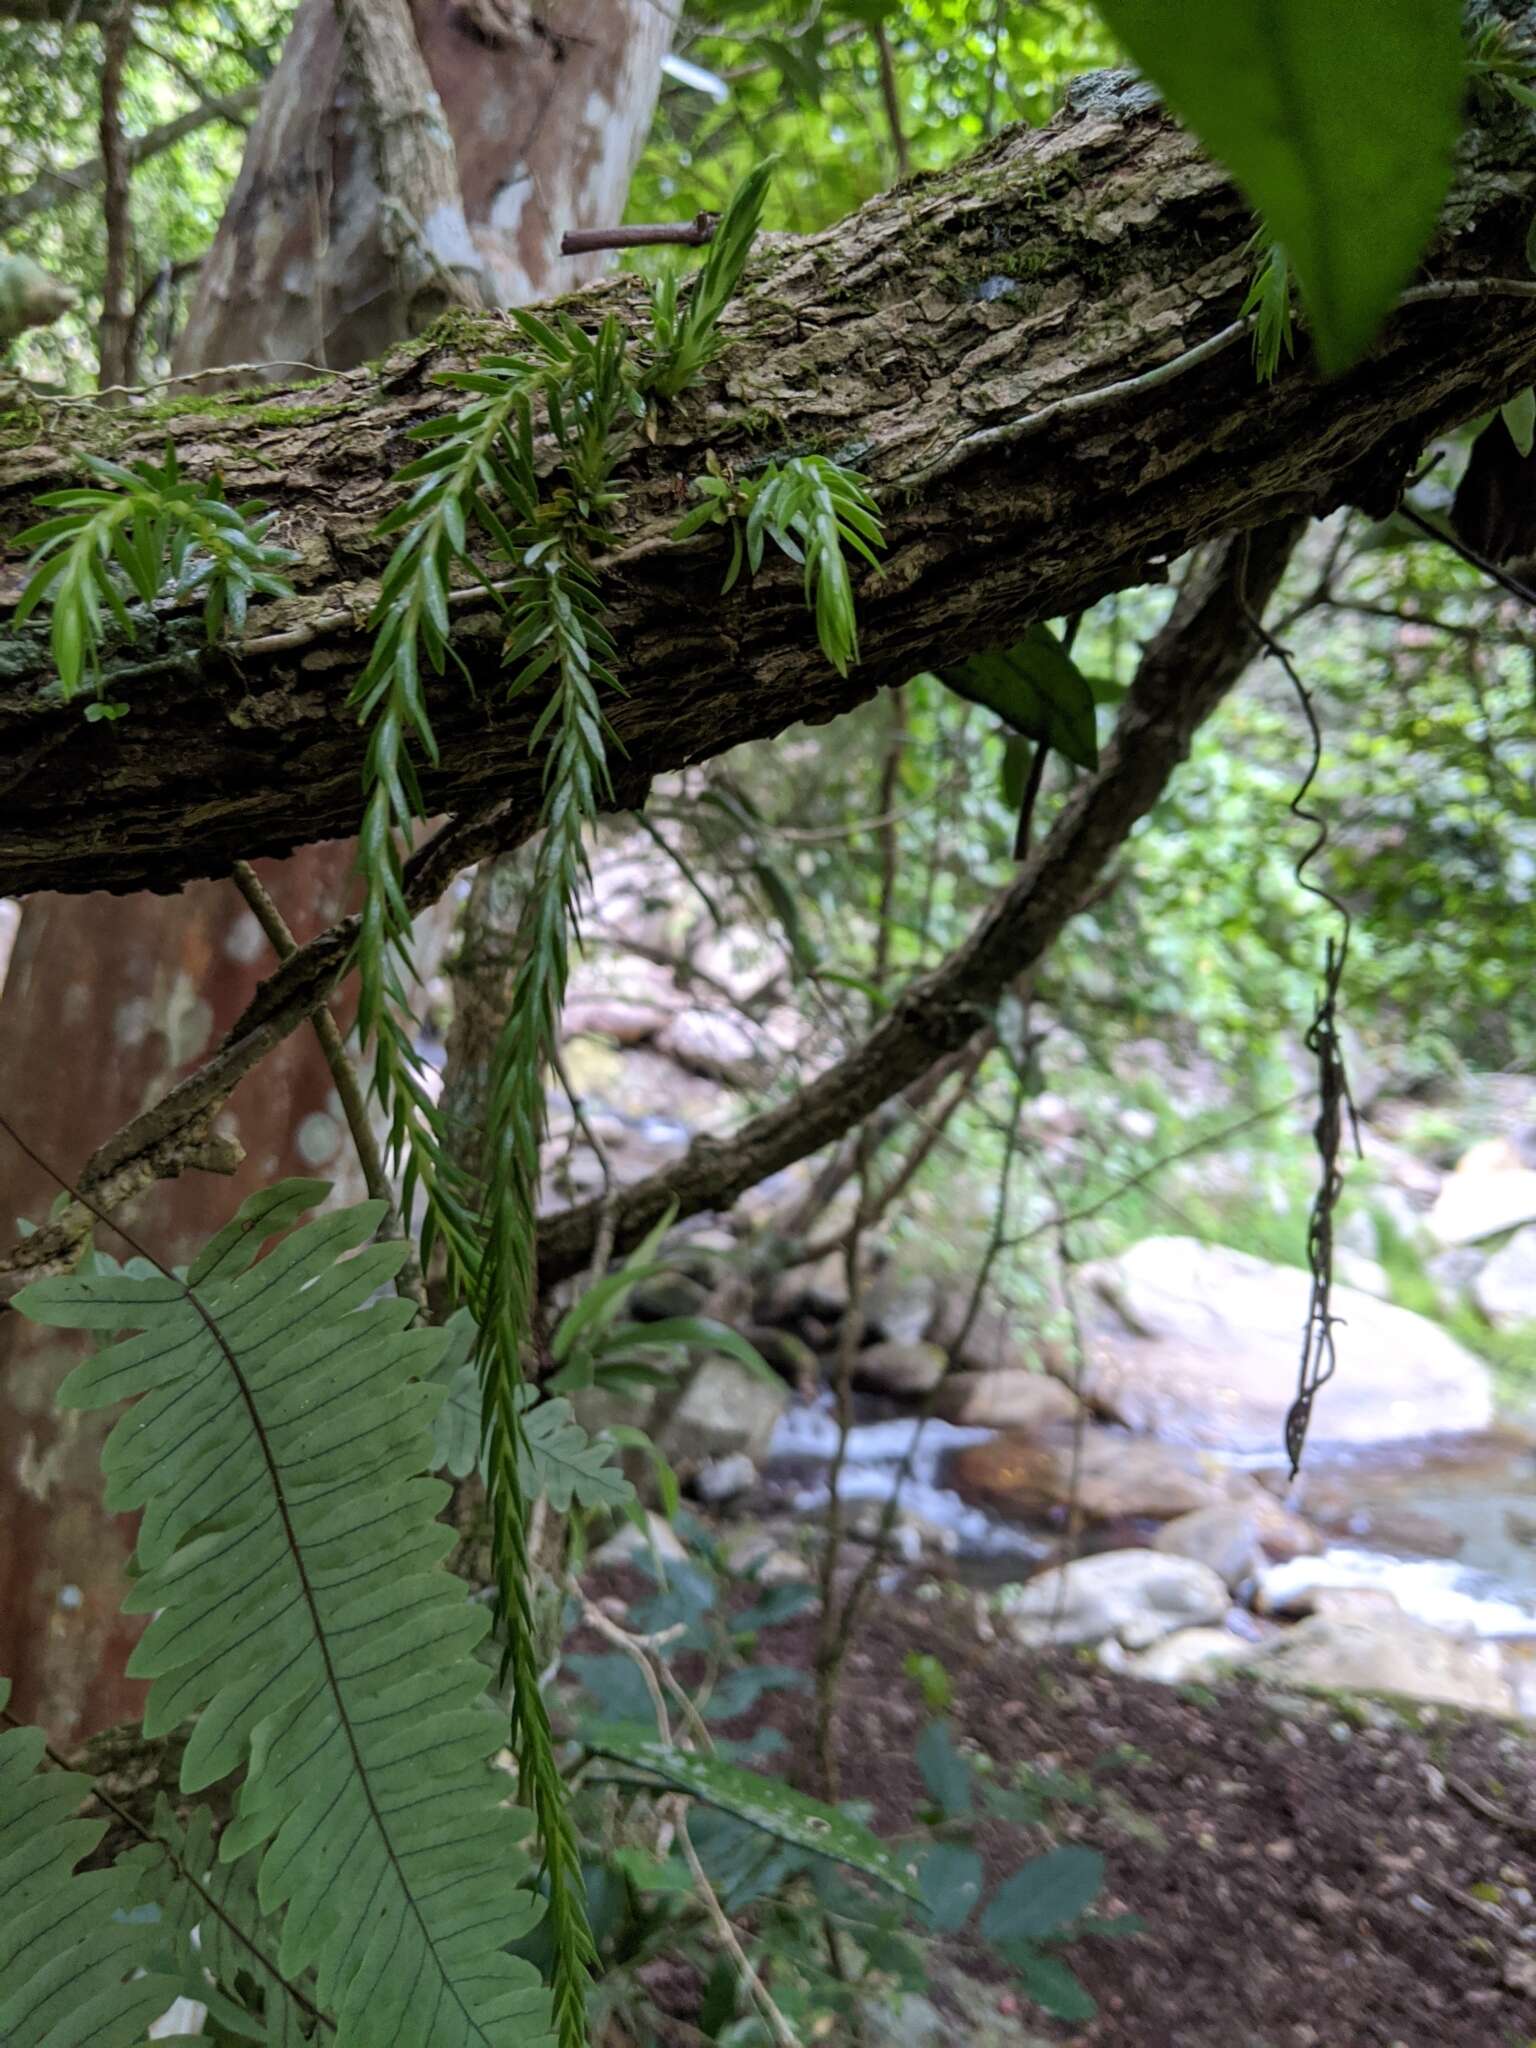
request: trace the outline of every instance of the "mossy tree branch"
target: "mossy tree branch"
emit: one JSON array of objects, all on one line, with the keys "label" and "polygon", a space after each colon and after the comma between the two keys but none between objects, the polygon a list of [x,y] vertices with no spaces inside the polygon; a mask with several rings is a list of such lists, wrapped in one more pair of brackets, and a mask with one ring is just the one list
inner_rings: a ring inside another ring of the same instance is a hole
[{"label": "mossy tree branch", "polygon": [[[1432,293],[1402,307],[1368,360],[1327,384],[1302,365],[1260,388],[1235,318],[1247,285],[1250,217],[1230,187],[1139,87],[1117,75],[1085,81],[1049,130],[1015,130],[962,166],[891,192],[829,232],[767,245],[724,324],[730,347],[623,464],[627,500],[604,586],[629,693],[613,715],[629,757],[616,800],[631,806],[652,774],[841,710],[931,662],[1008,641],[1029,621],[1075,610],[1111,590],[1154,578],[1190,545],[1294,513],[1390,504],[1424,442],[1536,380],[1526,237],[1536,197],[1536,124],[1517,108],[1468,133],[1460,180],[1427,272],[1472,300]],[[205,648],[190,617],[161,617],[115,657],[106,683],[132,714],[93,725],[55,698],[40,636],[0,642],[0,891],[168,888],[250,857],[352,832],[360,813],[362,740],[345,699],[367,649],[367,612],[383,553],[371,530],[395,496],[405,428],[444,407],[432,371],[509,342],[496,316],[455,315],[424,344],[283,398],[198,399],[108,419],[88,408],[51,409],[0,461],[0,534],[20,530],[36,491],[75,478],[84,450],[157,451],[168,434],[190,471],[221,471],[232,494],[264,496],[301,558],[297,599],[267,608],[240,649]],[[864,468],[880,495],[891,542],[885,573],[860,589],[863,665],[842,681],[819,656],[793,567],[775,567],[721,601],[722,546],[714,537],[675,547],[666,538],[707,451],[743,470],[786,448],[820,450]],[[457,639],[478,691],[452,673],[432,693],[443,766],[421,777],[427,806],[466,820],[498,806],[497,844],[516,844],[536,819],[541,768],[527,746],[536,706],[498,701],[499,621],[484,594],[464,593]],[[613,307],[640,320],[638,282],[619,278],[565,302],[578,316]]]}]

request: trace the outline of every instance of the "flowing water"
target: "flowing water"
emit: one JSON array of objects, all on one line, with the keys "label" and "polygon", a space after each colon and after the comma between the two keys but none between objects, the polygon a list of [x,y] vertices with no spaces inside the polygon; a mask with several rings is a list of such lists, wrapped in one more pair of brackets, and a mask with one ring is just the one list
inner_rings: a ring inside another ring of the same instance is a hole
[{"label": "flowing water", "polygon": [[[1327,1540],[1323,1554],[1271,1567],[1265,1578],[1266,1597],[1281,1601],[1312,1586],[1377,1588],[1391,1593],[1405,1613],[1453,1633],[1536,1640],[1536,1437],[1513,1429],[1349,1451],[1313,1446],[1290,1503],[1315,1523]],[[1059,1550],[1060,1530],[1035,1522],[1012,1522],[968,1501],[944,1481],[952,1452],[990,1440],[994,1431],[886,1416],[874,1418],[863,1404],[850,1435],[838,1492],[849,1503],[884,1503],[899,1481],[901,1517],[954,1557],[965,1576],[983,1584],[1024,1577]],[[825,1504],[837,1435],[830,1394],[789,1410],[777,1430],[763,1478],[771,1501],[803,1515]],[[1230,1463],[1260,1473],[1279,1488],[1270,1459],[1233,1458]]]}]

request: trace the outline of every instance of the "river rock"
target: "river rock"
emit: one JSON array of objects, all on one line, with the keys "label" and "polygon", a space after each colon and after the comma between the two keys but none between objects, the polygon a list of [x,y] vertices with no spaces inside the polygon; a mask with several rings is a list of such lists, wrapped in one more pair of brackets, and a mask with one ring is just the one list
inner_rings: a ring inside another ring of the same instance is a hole
[{"label": "river rock", "polygon": [[1335,1253],[1335,1272],[1337,1279],[1352,1288],[1380,1300],[1389,1300],[1392,1290],[1391,1280],[1384,1266],[1377,1260],[1346,1248],[1338,1248]]},{"label": "river rock", "polygon": [[681,1011],[669,1020],[657,1039],[658,1046],[686,1071],[736,1086],[746,1086],[761,1078],[765,1058],[752,1032],[740,1020],[719,1012],[695,1007]]},{"label": "river rock", "polygon": [[1255,1484],[1251,1492],[1243,1495],[1243,1506],[1255,1521],[1264,1553],[1268,1559],[1278,1562],[1320,1553],[1325,1546],[1322,1538],[1311,1522],[1284,1505],[1262,1486]]},{"label": "river rock", "polygon": [[1045,1347],[1021,1334],[1016,1319],[990,1305],[981,1305],[974,1316],[970,1315],[970,1287],[942,1288],[926,1336],[948,1352],[953,1369],[964,1372],[1026,1371],[1045,1361]]},{"label": "river rock", "polygon": [[1042,1372],[1009,1368],[990,1372],[950,1371],[943,1384],[935,1412],[943,1419],[960,1426],[1033,1431],[1071,1420],[1079,1404],[1064,1383]]},{"label": "river rock", "polygon": [[596,996],[567,1002],[561,1018],[564,1036],[592,1035],[608,1039],[619,1046],[631,1047],[654,1039],[667,1023],[671,1011],[654,1004],[627,1000],[613,996]]},{"label": "river rock", "polygon": [[1493,1324],[1502,1327],[1536,1321],[1536,1225],[1528,1225],[1516,1232],[1484,1265],[1473,1282],[1472,1291],[1478,1305]]},{"label": "river rock", "polygon": [[1106,1665],[1147,1681],[1173,1685],[1196,1683],[1225,1676],[1252,1654],[1254,1646],[1222,1628],[1204,1626],[1179,1629],[1138,1654],[1127,1654],[1116,1645],[1104,1644],[1101,1656]]},{"label": "river rock", "polygon": [[1405,1698],[1499,1715],[1514,1714],[1517,1703],[1498,1643],[1445,1634],[1399,1613],[1382,1613],[1318,1614],[1252,1650],[1243,1662],[1266,1685],[1287,1688],[1338,1690]]},{"label": "river rock", "polygon": [[656,1556],[664,1562],[686,1562],[688,1554],[685,1545],[669,1521],[655,1511],[647,1511],[645,1531],[627,1522],[593,1552],[589,1560],[589,1568],[598,1569],[629,1563],[640,1556]]},{"label": "river rock", "polygon": [[928,1334],[937,1307],[938,1286],[929,1275],[902,1273],[892,1264],[883,1269],[866,1292],[862,1303],[866,1332],[870,1337],[902,1345],[918,1345]]},{"label": "river rock", "polygon": [[920,1397],[932,1391],[944,1377],[947,1367],[946,1355],[938,1346],[922,1342],[886,1341],[869,1346],[857,1353],[854,1362],[855,1377],[862,1385],[875,1392],[906,1398]]},{"label": "river rock", "polygon": [[[1199,1453],[1185,1447],[1130,1437],[1102,1427],[1084,1426],[1077,1468],[1077,1499],[1082,1512],[1094,1522],[1141,1516],[1165,1521],[1228,1500],[1225,1477],[1208,1470]],[[949,1481],[964,1497],[977,1499],[1006,1517],[1023,1519],[1038,1518],[1067,1505],[1073,1497],[1074,1451],[1071,1433],[1057,1428],[1048,1439],[1013,1431],[957,1452],[948,1467]]]},{"label": "river rock", "polygon": [[[1299,1340],[1307,1313],[1310,1282],[1305,1272],[1186,1237],[1144,1239],[1121,1255],[1082,1268],[1090,1326],[1079,1390],[1084,1398],[1136,1429],[1240,1451],[1270,1449],[1281,1441],[1285,1415],[1293,1397]],[[1340,1369],[1316,1398],[1313,1441],[1370,1442],[1487,1427],[1492,1415],[1492,1383],[1486,1366],[1429,1319],[1341,1285],[1332,1291]]]},{"label": "river rock", "polygon": [[728,1357],[706,1358],[693,1373],[660,1432],[660,1448],[673,1463],[690,1466],[743,1453],[757,1463],[766,1455],[775,1425],[791,1400],[788,1386],[769,1383]]},{"label": "river rock", "polygon": [[1181,1627],[1220,1620],[1229,1604],[1228,1590],[1220,1575],[1202,1563],[1141,1548],[1099,1553],[1040,1574],[1025,1584],[1001,1588],[997,1606],[1006,1626],[1025,1646],[1102,1642],[1111,1637],[1128,1648],[1142,1648]]},{"label": "river rock", "polygon": [[1473,1246],[1460,1246],[1447,1249],[1435,1254],[1425,1261],[1424,1271],[1434,1285],[1442,1302],[1452,1305],[1470,1295],[1486,1261],[1486,1251]]},{"label": "river rock", "polygon": [[1157,1531],[1153,1547],[1163,1553],[1189,1558],[1211,1567],[1233,1590],[1255,1575],[1265,1561],[1256,1517],[1247,1506],[1212,1506],[1178,1517]]},{"label": "river rock", "polygon": [[1536,1221],[1536,1171],[1509,1140],[1493,1139],[1473,1147],[1446,1179],[1426,1220],[1429,1230],[1439,1243],[1450,1246],[1474,1243]]}]

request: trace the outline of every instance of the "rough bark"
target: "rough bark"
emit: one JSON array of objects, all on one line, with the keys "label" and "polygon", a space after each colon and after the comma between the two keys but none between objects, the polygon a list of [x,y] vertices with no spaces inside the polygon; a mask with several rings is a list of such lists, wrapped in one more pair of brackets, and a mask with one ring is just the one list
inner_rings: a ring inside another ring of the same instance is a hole
[{"label": "rough bark", "polygon": [[[628,1245],[673,1204],[683,1216],[723,1207],[769,1174],[834,1142],[986,1028],[1000,993],[1029,973],[1076,911],[1097,898],[1105,865],[1162,791],[1198,726],[1237,679],[1258,642],[1253,622],[1283,571],[1299,522],[1280,522],[1229,542],[1190,578],[1165,629],[1150,644],[1102,765],[1078,790],[1050,832],[966,942],[938,968],[905,988],[871,1036],[790,1101],[754,1119],[729,1140],[698,1139],[679,1163],[625,1190],[611,1213],[620,1247]],[[344,970],[357,925],[349,918],[312,943],[268,981],[211,1058],[121,1130],[85,1165],[77,1185],[107,1211],[187,1145],[197,1145],[219,1103],[332,989]],[[91,1212],[75,1204],[0,1258],[0,1307],[31,1278],[72,1264]],[[595,1245],[603,1204],[588,1203],[546,1218],[540,1224],[540,1273],[549,1285],[579,1269]],[[481,851],[451,834],[439,865],[429,850],[407,877],[410,902],[429,901],[458,859]],[[471,1068],[461,1075],[464,1109],[472,1116],[479,1082]],[[489,1018],[471,1026],[471,1044],[484,1044]],[[485,999],[497,1003],[495,963],[490,963]]]},{"label": "rough bark", "polygon": [[[1009,640],[1030,620],[1077,610],[1112,589],[1155,578],[1189,546],[1293,512],[1390,503],[1425,439],[1504,399],[1536,377],[1536,332],[1525,244],[1536,184],[1536,125],[1523,115],[1470,135],[1461,180],[1427,271],[1367,361],[1329,383],[1301,364],[1258,386],[1235,318],[1248,281],[1248,215],[1228,185],[1138,87],[1114,76],[1088,82],[1049,131],[1014,131],[955,172],[919,180],[823,234],[767,249],[725,323],[730,348],[628,462],[620,547],[605,579],[629,692],[613,714],[627,753],[622,803],[653,773],[839,710],[938,658]],[[240,650],[205,649],[191,619],[167,619],[112,663],[111,687],[154,713],[94,726],[51,699],[41,645],[21,637],[0,655],[0,889],[169,887],[245,856],[351,832],[359,816],[361,740],[345,697],[367,647],[366,611],[382,553],[371,528],[392,502],[404,427],[443,409],[431,372],[506,339],[495,320],[455,316],[448,334],[275,405],[251,399],[116,429],[116,442],[153,448],[169,430],[189,463],[267,498],[302,557],[300,598],[269,611]],[[742,468],[788,448],[820,448],[862,465],[879,490],[891,541],[885,571],[860,589],[864,662],[845,682],[818,655],[794,570],[775,568],[721,601],[719,542],[666,543],[683,492],[709,451]],[[446,813],[503,805],[509,841],[526,832],[537,809],[540,767],[527,750],[533,708],[497,697],[498,622],[483,597],[466,592],[458,636],[477,690],[452,673],[433,693],[443,766],[422,776],[427,804]],[[0,531],[113,430],[74,414],[53,446],[0,457]],[[641,316],[633,279],[593,289],[572,310]]]},{"label": "rough bark", "polygon": [[[223,362],[352,365],[380,353],[419,328],[434,308],[426,271],[476,275],[488,304],[521,303],[599,274],[601,264],[572,265],[557,258],[560,229],[620,216],[634,154],[649,120],[672,24],[666,9],[643,0],[567,0],[555,30],[512,0],[400,0],[381,9],[307,0],[299,9],[206,268],[200,307],[190,317],[180,350],[185,368],[205,361],[204,326],[215,321],[226,344]],[[366,65],[346,62],[341,19],[354,29]],[[416,47],[382,31],[410,16]],[[274,367],[267,381],[293,381],[294,370]],[[449,191],[444,171],[455,158],[457,191]]]}]

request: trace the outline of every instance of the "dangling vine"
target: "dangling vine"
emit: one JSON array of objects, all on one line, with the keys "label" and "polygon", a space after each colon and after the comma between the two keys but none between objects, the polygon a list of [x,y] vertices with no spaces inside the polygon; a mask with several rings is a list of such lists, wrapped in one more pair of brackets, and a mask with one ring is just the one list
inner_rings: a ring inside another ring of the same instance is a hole
[{"label": "dangling vine", "polygon": [[[410,430],[424,450],[397,474],[408,494],[378,529],[396,541],[374,607],[370,656],[350,699],[367,733],[358,865],[366,887],[357,948],[360,1035],[373,1053],[372,1088],[384,1114],[408,1223],[420,1197],[422,1262],[440,1250],[448,1290],[473,1317],[502,1667],[521,1786],[541,1839],[550,1928],[552,2012],[561,2048],[582,2048],[592,1944],[579,1853],[541,1689],[532,1612],[526,1495],[543,1466],[531,1452],[521,1354],[536,1304],[536,1218],[547,1072],[556,1053],[581,889],[587,877],[586,835],[610,792],[608,699],[622,690],[599,579],[619,503],[614,472],[650,413],[693,381],[721,346],[717,328],[753,244],[772,168],[764,162],[738,188],[686,296],[669,276],[653,289],[649,331],[635,337],[612,315],[591,335],[570,317],[509,314],[522,347],[437,379],[461,398],[453,413]],[[425,815],[419,768],[438,761],[425,684],[458,660],[450,640],[449,591],[474,578],[504,612],[503,697],[546,691],[529,739],[544,754],[542,833],[515,943],[521,964],[495,1054],[480,1157],[466,1162],[439,1112],[416,1046],[405,859]],[[93,464],[101,487],[49,494],[51,518],[25,536],[35,549],[21,616],[48,601],[62,689],[71,696],[95,676],[108,613],[126,636],[135,629],[131,609],[206,588],[208,632],[241,628],[251,594],[281,594],[287,554],[269,543],[261,506],[228,506],[219,490],[188,486],[169,454],[164,467]],[[768,540],[802,567],[824,655],[843,674],[859,654],[848,553],[875,565],[883,539],[874,503],[859,476],[816,454],[798,454],[742,481],[711,471],[674,539],[720,524],[733,539],[727,590],[745,567],[757,572]]]},{"label": "dangling vine", "polygon": [[[368,887],[359,946],[361,1031],[375,1043],[374,1087],[387,1112],[408,1214],[418,1188],[424,1197],[423,1252],[441,1243],[452,1285],[475,1319],[498,1612],[519,1772],[542,1835],[549,1890],[557,2027],[570,2048],[582,2040],[586,1973],[595,1956],[584,1910],[580,1865],[539,1682],[520,1467],[524,1461],[522,1353],[536,1298],[535,1231],[547,1071],[555,1054],[586,860],[585,837],[610,789],[607,697],[621,689],[597,571],[619,495],[612,476],[653,400],[673,397],[698,374],[718,346],[717,323],[736,286],[756,232],[772,166],[763,164],[744,182],[724,214],[692,293],[681,311],[674,279],[656,286],[650,335],[637,346],[611,315],[593,337],[567,316],[552,324],[521,310],[510,315],[527,348],[441,379],[465,401],[451,417],[413,430],[428,450],[399,474],[412,492],[381,529],[401,536],[380,588],[371,658],[354,691],[359,714],[370,725],[359,861]],[[474,573],[505,607],[506,696],[549,688],[529,743],[546,749],[541,843],[515,942],[521,965],[495,1054],[479,1175],[456,1159],[420,1070],[408,999],[410,919],[404,896],[402,846],[425,813],[411,751],[438,758],[422,689],[422,662],[441,675],[452,658],[447,596],[455,567]],[[807,591],[825,651],[841,672],[857,653],[844,541],[872,562],[880,531],[862,481],[828,463],[806,462],[761,478],[744,508],[754,569],[767,531],[806,568]],[[472,532],[483,538],[511,585],[494,584],[470,548]]]}]

